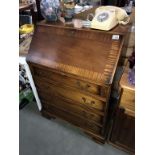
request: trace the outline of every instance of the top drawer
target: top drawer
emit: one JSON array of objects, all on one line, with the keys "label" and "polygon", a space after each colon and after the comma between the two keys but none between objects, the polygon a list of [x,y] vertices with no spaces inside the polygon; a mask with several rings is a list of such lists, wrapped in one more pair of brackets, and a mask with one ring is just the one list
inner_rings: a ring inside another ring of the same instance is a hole
[{"label": "top drawer", "polygon": [[48,69],[44,69],[33,67],[34,73],[36,75],[43,78],[47,78],[46,79],[54,81],[59,82],[64,84],[78,89],[84,91],[97,95],[101,95],[102,97],[106,97],[107,95],[107,88],[103,88],[100,86],[87,82],[82,81],[78,79],[71,78],[63,74],[60,74],[47,70]]}]

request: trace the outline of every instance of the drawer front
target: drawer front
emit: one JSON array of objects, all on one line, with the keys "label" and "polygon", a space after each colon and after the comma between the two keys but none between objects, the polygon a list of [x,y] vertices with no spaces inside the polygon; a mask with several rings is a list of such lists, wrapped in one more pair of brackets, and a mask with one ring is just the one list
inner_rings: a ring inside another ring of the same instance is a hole
[{"label": "drawer front", "polygon": [[42,69],[34,67],[33,70],[34,70],[34,74],[40,77],[45,78],[49,80],[50,80],[62,83],[64,84],[78,89],[84,91],[94,94],[99,95],[103,95],[101,96],[106,97],[107,93],[107,88],[105,87],[106,88],[101,88],[101,86],[100,86],[86,82],[82,81],[78,79],[71,78],[63,74],[54,73],[54,72],[44,69]]},{"label": "drawer front", "polygon": [[66,89],[50,83],[50,84],[43,81],[41,81],[35,80],[35,81],[37,88],[43,92],[47,93],[49,95],[54,95],[66,98],[72,100],[73,104],[74,102],[74,101],[87,106],[90,107],[103,111],[105,110],[105,103],[99,100],[95,99],[94,98],[87,95],[81,93],[77,91],[73,91],[69,89]]},{"label": "drawer front", "polygon": [[60,108],[55,108],[54,106],[50,105],[50,106],[44,103],[43,106],[44,110],[56,116],[57,117],[59,117],[71,123],[80,127],[88,130],[94,133],[99,134],[101,133],[101,129],[103,128],[96,126],[96,125],[92,123],[82,119],[69,113],[59,109]]},{"label": "drawer front", "polygon": [[134,112],[135,112],[135,92],[131,90],[124,90],[121,97],[120,104],[122,106],[126,109],[126,108]]},{"label": "drawer front", "polygon": [[47,100],[49,104],[59,108],[80,116],[81,117],[82,117],[91,121],[91,120],[96,122],[102,124],[102,121],[103,117],[94,113],[89,110],[83,108],[74,104],[70,103],[69,103],[63,99],[59,97],[52,95],[50,96],[45,93],[41,92],[39,92],[40,97],[42,101],[43,102],[47,102]]}]

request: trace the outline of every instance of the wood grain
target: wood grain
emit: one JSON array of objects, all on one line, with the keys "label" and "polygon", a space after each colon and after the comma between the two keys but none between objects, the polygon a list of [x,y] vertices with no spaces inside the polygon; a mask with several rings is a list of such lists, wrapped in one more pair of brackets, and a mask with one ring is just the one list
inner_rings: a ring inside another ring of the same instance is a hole
[{"label": "wood grain", "polygon": [[60,75],[62,74],[55,73],[50,70],[50,71],[45,69],[37,68],[39,67],[35,68],[34,66],[34,71],[36,76],[38,76],[42,78],[46,78],[47,80],[56,81],[62,84],[65,84],[87,92],[87,91],[94,94],[99,95],[100,95],[100,86],[92,84],[92,83],[82,81],[78,79],[71,78],[65,75]]},{"label": "wood grain", "polygon": [[56,116],[57,116],[76,125],[84,128],[88,130],[97,134],[100,134],[101,128],[96,126],[96,125],[89,122],[85,120],[82,120],[78,117],[74,115],[66,113],[66,112],[57,108],[56,108],[53,106],[48,107],[45,103],[44,105],[44,109],[48,112],[50,113],[50,112]]},{"label": "wood grain", "polygon": [[[118,41],[112,41],[112,34],[104,33],[97,31],[91,31],[77,30],[73,28],[69,30],[63,27],[59,27],[51,25],[43,24],[45,25],[38,25],[31,44],[29,53],[27,58],[27,62],[28,61],[39,64],[43,64],[48,67],[67,73],[82,77],[88,79],[92,81],[96,81],[101,84],[105,83],[107,84],[111,84],[120,54],[120,50],[123,42],[122,35]],[[39,43],[43,42],[44,44]],[[70,37],[70,33],[72,34]]]},{"label": "wood grain", "polygon": [[[89,135],[95,140],[104,144],[106,136],[105,131],[108,120],[107,116],[109,107],[109,100],[111,89],[111,87],[117,66],[124,40],[124,36],[130,26],[119,26],[108,32],[97,30],[83,28],[79,29],[73,27],[73,25],[63,24],[60,22],[54,22],[52,23],[43,21],[38,23],[34,33],[27,57],[27,63],[29,64],[36,87],[43,106],[42,112],[44,116],[60,118],[65,120],[77,126]],[[113,35],[118,35],[120,39],[116,40],[112,39]]]},{"label": "wood grain", "polygon": [[99,100],[98,100],[86,95],[79,92],[75,92],[69,89],[65,89],[56,85],[52,84],[54,85],[47,83],[42,82],[44,81],[36,81],[36,85],[39,91],[40,90],[45,92],[49,95],[56,94],[56,95],[65,97],[66,98],[71,99],[74,103],[74,101],[80,103],[78,104],[83,104],[99,110],[104,111],[105,103]]}]

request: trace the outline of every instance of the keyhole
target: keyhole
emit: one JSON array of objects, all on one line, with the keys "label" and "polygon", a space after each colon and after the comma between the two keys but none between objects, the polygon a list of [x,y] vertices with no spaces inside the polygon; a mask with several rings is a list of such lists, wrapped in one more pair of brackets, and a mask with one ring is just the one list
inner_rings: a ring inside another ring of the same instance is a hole
[{"label": "keyhole", "polygon": [[78,81],[77,80],[77,85],[81,86],[80,85],[80,82]]},{"label": "keyhole", "polygon": [[88,88],[91,86],[88,84],[85,86]]}]

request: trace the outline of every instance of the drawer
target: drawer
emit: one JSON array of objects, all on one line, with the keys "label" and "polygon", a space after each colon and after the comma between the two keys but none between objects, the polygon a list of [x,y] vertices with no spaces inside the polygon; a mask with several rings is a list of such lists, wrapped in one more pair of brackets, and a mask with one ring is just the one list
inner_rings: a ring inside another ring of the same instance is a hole
[{"label": "drawer", "polygon": [[97,109],[101,111],[104,111],[105,109],[105,105],[107,104],[102,101],[96,99],[92,97],[81,93],[77,91],[75,91],[68,89],[63,88],[53,84],[44,82],[43,81],[35,80],[35,81],[37,88],[43,92],[47,93],[49,95],[54,95],[62,97],[69,99],[74,103],[74,102],[78,102],[80,104]]},{"label": "drawer", "polygon": [[127,90],[125,88],[122,94],[120,102],[120,106],[124,107],[124,108],[129,110],[135,112],[135,91],[131,90]]},{"label": "drawer", "polygon": [[85,118],[83,119],[88,119],[88,120],[97,122],[98,123],[102,124],[102,122],[103,116],[101,116],[92,112],[88,109],[83,108],[74,104],[68,102],[62,98],[52,95],[50,96],[45,93],[43,93],[39,92],[39,93],[42,103],[47,102],[48,102],[48,104],[59,108],[62,109],[63,109],[69,112],[80,116],[81,117]]},{"label": "drawer", "polygon": [[53,115],[60,118],[65,120],[75,125],[88,130],[96,134],[100,134],[101,133],[101,129],[103,129],[92,123],[82,119],[74,115],[59,109],[60,108],[57,108],[51,105],[49,107],[47,104],[43,104],[43,109],[52,115]]},{"label": "drawer", "polygon": [[45,69],[42,69],[34,67],[33,66],[34,74],[40,77],[45,78],[49,80],[50,80],[62,83],[62,84],[70,86],[78,89],[84,91],[94,94],[99,95],[99,96],[102,95],[102,97],[106,97],[107,95],[107,89],[106,87],[102,87],[98,85],[97,85],[87,82],[82,81],[78,79],[71,78],[63,74],[56,73]]}]

